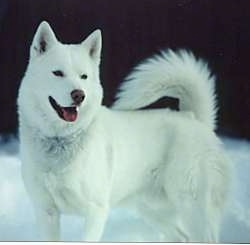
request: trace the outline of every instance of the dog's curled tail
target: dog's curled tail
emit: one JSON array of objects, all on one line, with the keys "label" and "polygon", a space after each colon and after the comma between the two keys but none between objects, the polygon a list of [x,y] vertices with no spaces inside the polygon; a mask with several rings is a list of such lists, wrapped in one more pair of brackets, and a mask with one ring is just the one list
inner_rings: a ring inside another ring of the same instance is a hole
[{"label": "dog's curled tail", "polygon": [[113,106],[114,109],[125,110],[135,110],[147,106],[165,96],[175,97],[179,99],[179,110],[192,111],[197,119],[204,123],[212,129],[215,129],[216,125],[216,112],[217,112],[215,91],[215,79],[211,74],[206,63],[200,59],[196,59],[192,53],[184,50],[181,50],[175,53],[171,50],[163,51],[158,55],[153,56],[137,66],[132,73],[128,75],[121,87],[116,97],[116,100]]}]

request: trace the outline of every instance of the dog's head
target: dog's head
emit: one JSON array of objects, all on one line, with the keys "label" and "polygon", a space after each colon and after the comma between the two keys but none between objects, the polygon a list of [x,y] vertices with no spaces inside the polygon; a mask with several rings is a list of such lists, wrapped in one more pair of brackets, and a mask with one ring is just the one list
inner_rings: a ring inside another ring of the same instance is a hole
[{"label": "dog's head", "polygon": [[25,120],[32,126],[37,127],[41,130],[45,130],[47,134],[64,134],[75,129],[87,127],[95,115],[101,104],[103,94],[99,79],[99,67],[101,51],[101,33],[99,29],[95,31],[79,44],[63,44],[58,41],[53,31],[47,22],[42,22],[39,26],[35,34],[30,50],[30,60],[24,77],[20,87],[18,101],[20,121]]}]

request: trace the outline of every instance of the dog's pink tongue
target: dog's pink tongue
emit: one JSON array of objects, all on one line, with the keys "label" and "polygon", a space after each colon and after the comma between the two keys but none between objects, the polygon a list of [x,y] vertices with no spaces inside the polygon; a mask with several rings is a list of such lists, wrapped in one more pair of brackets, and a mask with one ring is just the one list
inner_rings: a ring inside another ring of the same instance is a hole
[{"label": "dog's pink tongue", "polygon": [[69,111],[65,109],[62,109],[63,113],[63,118],[67,121],[72,122],[76,120],[77,118],[77,112],[75,111]]}]

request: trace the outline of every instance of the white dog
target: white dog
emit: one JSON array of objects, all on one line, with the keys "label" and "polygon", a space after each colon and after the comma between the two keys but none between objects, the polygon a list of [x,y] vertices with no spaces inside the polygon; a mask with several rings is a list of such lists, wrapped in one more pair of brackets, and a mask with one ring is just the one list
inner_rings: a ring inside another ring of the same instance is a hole
[{"label": "white dog", "polygon": [[[131,73],[118,94],[117,100],[112,109],[102,106],[103,91],[99,79],[99,68],[101,48],[101,31],[95,31],[80,44],[68,45],[60,43],[47,22],[41,22],[31,46],[29,63],[20,87],[18,99],[22,166],[22,173],[26,188],[34,203],[38,222],[46,240],[60,240],[60,214],[76,214],[85,217],[85,241],[97,241],[101,239],[110,208],[122,204],[127,204],[138,210],[144,219],[158,229],[163,240],[171,242],[182,241],[214,242],[218,241],[220,222],[230,182],[230,165],[222,150],[221,144],[214,132],[216,112],[216,105],[214,91],[214,80],[205,63],[195,58],[192,54],[185,51],[176,52],[166,51],[143,62]],[[180,111],[172,111],[168,109],[137,110],[154,102],[164,96],[171,96],[179,98]]]}]

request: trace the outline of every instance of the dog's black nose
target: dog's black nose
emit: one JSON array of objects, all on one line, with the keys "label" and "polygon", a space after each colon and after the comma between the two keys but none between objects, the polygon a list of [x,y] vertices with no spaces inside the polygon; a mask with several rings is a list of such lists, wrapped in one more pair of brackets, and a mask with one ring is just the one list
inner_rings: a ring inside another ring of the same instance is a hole
[{"label": "dog's black nose", "polygon": [[76,105],[80,105],[83,100],[84,100],[85,96],[84,91],[82,90],[75,89],[77,90],[73,90],[71,93],[71,96],[73,100]]}]

